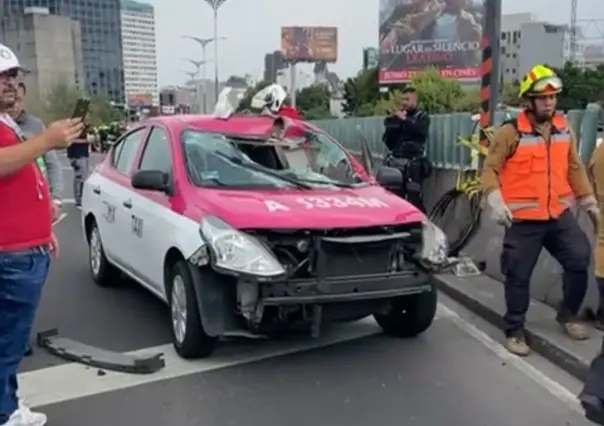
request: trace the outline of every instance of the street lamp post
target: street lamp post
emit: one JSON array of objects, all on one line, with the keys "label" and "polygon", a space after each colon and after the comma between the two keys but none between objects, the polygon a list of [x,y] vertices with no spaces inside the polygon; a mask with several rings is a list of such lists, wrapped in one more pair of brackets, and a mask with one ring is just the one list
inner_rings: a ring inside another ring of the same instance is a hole
[{"label": "street lamp post", "polygon": [[198,108],[198,112],[205,114],[206,110],[205,109],[205,88],[204,93],[203,102],[202,99],[201,92],[200,88],[199,77],[201,70],[205,68],[205,61],[198,61],[187,58],[183,58],[183,60],[188,62],[192,64],[195,68],[195,72],[191,74],[198,79],[196,80],[192,78],[193,82],[194,80],[196,93]]},{"label": "street lamp post", "polygon": [[[199,78],[199,72],[197,71],[182,71],[189,77],[189,81],[194,81]],[[200,107],[200,101],[199,94],[198,85],[196,85],[196,95],[198,107],[198,110]],[[197,112],[201,112],[200,110]]]},{"label": "street lamp post", "polygon": [[219,40],[223,40],[227,39],[223,37],[215,38],[201,38],[193,36],[186,35],[182,37],[188,39],[195,41],[200,44],[202,51],[202,60],[204,61],[204,65],[202,69],[202,78],[204,86],[203,95],[203,112],[205,113],[207,110],[207,88],[205,83],[207,78],[206,73],[206,68],[205,64],[209,62],[207,59],[207,47],[210,43],[215,42],[217,43]]},{"label": "street lamp post", "polygon": [[213,11],[214,35],[214,39],[216,42],[214,46],[214,61],[215,83],[215,100],[217,103],[218,97],[219,80],[218,61],[218,12],[220,8],[227,0],[204,0],[210,6]]}]

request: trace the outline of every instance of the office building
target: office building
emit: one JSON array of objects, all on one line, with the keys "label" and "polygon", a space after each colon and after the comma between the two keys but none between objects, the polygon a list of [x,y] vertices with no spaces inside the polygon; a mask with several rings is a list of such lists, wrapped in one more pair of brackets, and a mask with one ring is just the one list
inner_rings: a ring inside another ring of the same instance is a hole
[{"label": "office building", "polygon": [[272,53],[266,53],[264,60],[264,67],[263,80],[272,83],[276,83],[279,72],[284,69],[288,66],[285,60],[281,51],[275,51]]},{"label": "office building", "polygon": [[525,13],[504,15],[502,19],[501,32],[501,64],[500,68],[502,79],[509,81],[520,80],[536,63],[547,64],[553,67],[562,67],[569,55],[568,50],[569,27],[565,25],[557,25],[536,20],[533,15]]},{"label": "office building", "polygon": [[159,95],[156,42],[154,6],[148,4],[129,0],[121,0],[121,24],[124,70],[124,82],[126,101],[130,107],[159,105]]},{"label": "office building", "polygon": [[581,46],[580,64],[583,68],[587,68],[594,69],[599,65],[604,64],[604,45],[600,44],[585,44]]},{"label": "office building", "polygon": [[28,88],[28,94],[30,98],[45,99],[49,92],[61,84],[74,86],[81,90],[85,89],[85,74],[83,70],[82,57],[81,34],[79,23],[67,17],[50,15],[49,10],[44,8],[26,8],[20,14],[16,13],[0,21],[0,39],[15,52],[24,66],[30,70],[25,81]]},{"label": "office building", "polygon": [[124,85],[122,47],[120,26],[121,16],[120,0],[0,0],[0,16],[8,16],[15,13],[22,13],[26,7],[43,7],[49,9],[51,14],[69,17],[80,23],[82,38],[83,64],[87,91],[90,95],[103,94],[116,103],[123,103],[125,99],[124,94]]}]

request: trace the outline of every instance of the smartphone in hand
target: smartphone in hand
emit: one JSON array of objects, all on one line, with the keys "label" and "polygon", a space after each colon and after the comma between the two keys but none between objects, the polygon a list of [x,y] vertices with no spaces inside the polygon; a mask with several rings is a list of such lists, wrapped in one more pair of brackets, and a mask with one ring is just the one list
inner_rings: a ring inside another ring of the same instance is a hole
[{"label": "smartphone in hand", "polygon": [[90,103],[90,99],[86,98],[79,98],[77,101],[72,114],[72,118],[79,118],[83,120],[85,119],[89,111]]}]

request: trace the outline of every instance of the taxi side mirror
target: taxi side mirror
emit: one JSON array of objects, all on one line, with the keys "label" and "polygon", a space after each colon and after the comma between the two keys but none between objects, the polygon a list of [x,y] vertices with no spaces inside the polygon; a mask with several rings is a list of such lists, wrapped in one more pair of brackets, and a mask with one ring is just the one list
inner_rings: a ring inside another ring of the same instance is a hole
[{"label": "taxi side mirror", "polygon": [[134,189],[144,190],[164,192],[168,192],[170,187],[169,184],[169,176],[164,172],[157,170],[141,170],[134,173],[131,178],[131,183]]},{"label": "taxi side mirror", "polygon": [[402,173],[399,169],[391,167],[381,167],[378,171],[376,177],[377,182],[382,186],[388,189],[401,189],[403,186],[403,177]]}]

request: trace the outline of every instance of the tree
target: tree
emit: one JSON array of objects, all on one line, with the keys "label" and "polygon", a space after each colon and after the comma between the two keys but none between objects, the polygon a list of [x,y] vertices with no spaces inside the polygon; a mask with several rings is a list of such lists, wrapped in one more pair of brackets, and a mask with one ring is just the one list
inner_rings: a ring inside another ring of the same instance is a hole
[{"label": "tree", "polygon": [[463,89],[460,83],[456,80],[442,78],[438,70],[434,69],[429,69],[411,79],[411,85],[417,90],[419,103],[429,114],[449,113],[454,111],[458,111],[463,102],[459,100],[468,99],[468,95]]},{"label": "tree", "polygon": [[92,126],[97,126],[110,123],[116,121],[120,121],[124,119],[124,113],[112,105],[108,98],[103,95],[99,95],[92,97],[91,101],[89,114],[87,120]]},{"label": "tree", "polygon": [[344,101],[342,107],[343,112],[349,116],[362,116],[373,115],[374,108],[380,100],[387,98],[387,94],[381,94],[378,78],[378,68],[370,68],[360,71],[354,78],[348,78],[344,84],[343,95]]},{"label": "tree", "polygon": [[[71,116],[76,103],[82,94],[76,87],[63,82],[59,82],[47,92],[45,97],[41,100],[26,99],[26,109],[41,119],[46,123]],[[123,112],[113,106],[106,96],[98,95],[91,98],[89,113],[86,120],[89,124],[96,126],[122,120],[124,116]]]},{"label": "tree", "polygon": [[[477,112],[480,108],[480,90],[472,88],[465,88],[456,80],[451,80],[442,78],[437,70],[428,70],[411,80],[410,85],[416,89],[418,97],[418,102],[424,110],[432,114],[470,111]],[[398,88],[387,93],[372,105],[369,115],[374,115],[381,116],[390,114],[400,105],[400,90]]]},{"label": "tree", "polygon": [[26,108],[33,114],[39,117],[47,123],[59,119],[69,117],[72,113],[77,100],[81,95],[80,91],[75,87],[65,82],[60,81],[49,89],[49,90],[41,100],[26,99]]},{"label": "tree", "polygon": [[476,88],[472,88],[470,89],[464,90],[464,95],[456,100],[454,110],[456,112],[469,112],[476,113],[480,111],[481,104],[480,89]]},{"label": "tree", "polygon": [[506,105],[515,107],[521,105],[521,100],[519,96],[519,89],[520,89],[518,81],[504,81],[501,87],[501,102]]},{"label": "tree", "polygon": [[296,107],[304,119],[308,120],[312,120],[332,118],[330,111],[330,98],[331,98],[329,90],[326,85],[313,85],[297,91],[296,98]]},{"label": "tree", "polygon": [[558,75],[563,82],[564,88],[558,99],[558,108],[563,110],[578,109],[584,109],[589,103],[596,102],[602,102],[604,99],[604,64],[600,64],[594,69],[582,69],[569,62],[563,67],[555,70]]}]

